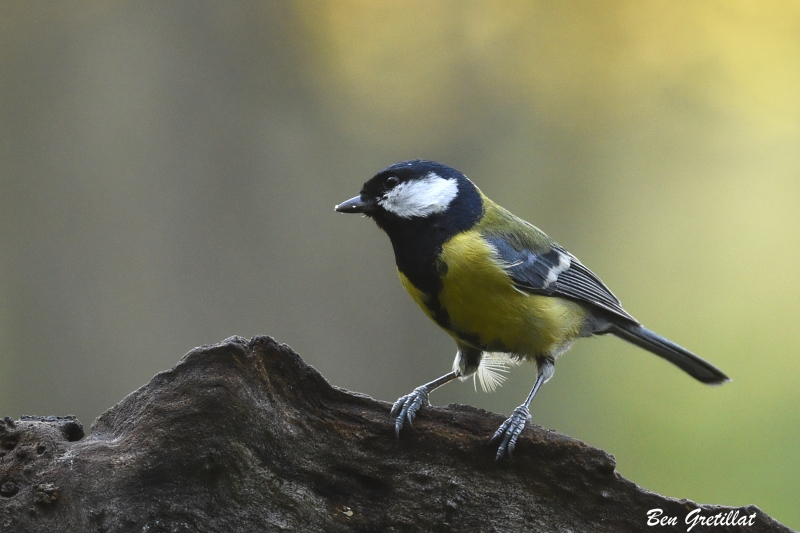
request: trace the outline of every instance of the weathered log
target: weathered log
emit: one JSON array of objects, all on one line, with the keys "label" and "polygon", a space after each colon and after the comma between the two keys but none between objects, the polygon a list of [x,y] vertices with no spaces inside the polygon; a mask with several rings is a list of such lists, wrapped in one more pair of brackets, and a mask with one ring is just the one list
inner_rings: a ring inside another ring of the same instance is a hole
[{"label": "weathered log", "polygon": [[95,420],[88,438],[75,417],[24,417],[17,422],[7,418],[0,425],[0,529],[5,532],[75,532],[448,531],[599,531],[630,532],[665,528],[647,528],[648,511],[658,509],[679,522],[673,530],[686,531],[685,517],[692,511],[705,519],[749,524],[696,527],[692,531],[790,532],[754,506],[736,509],[662,497],[639,487],[616,473],[614,457],[577,440],[536,426],[525,429],[511,461],[494,462],[494,450],[486,439],[505,418],[469,406],[423,407],[414,425],[397,440],[388,416],[389,404],[332,386],[288,347],[262,335],[249,341],[238,337],[191,351],[173,369],[161,373]]}]

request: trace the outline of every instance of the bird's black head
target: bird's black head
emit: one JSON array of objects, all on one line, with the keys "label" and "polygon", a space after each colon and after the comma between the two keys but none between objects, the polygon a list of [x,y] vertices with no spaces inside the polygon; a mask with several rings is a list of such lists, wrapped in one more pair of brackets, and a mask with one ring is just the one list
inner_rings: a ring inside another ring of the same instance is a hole
[{"label": "bird's black head", "polygon": [[336,206],[336,211],[347,213],[362,213],[374,219],[377,224],[391,235],[396,228],[443,226],[457,228],[462,231],[470,227],[479,219],[482,212],[481,196],[476,187],[461,172],[440,163],[424,160],[413,160],[394,164],[381,171],[363,185],[360,195]]},{"label": "bird's black head", "polygon": [[[393,247],[397,268],[422,294],[437,295],[441,287],[441,281],[438,271],[438,258],[445,243],[456,235],[473,227],[483,216],[484,208],[481,192],[459,171],[436,162],[423,160],[413,160],[394,164],[381,171],[363,185],[360,195],[336,206],[336,211],[347,213],[361,213],[372,218],[389,237]],[[446,325],[448,318],[439,311],[432,309],[438,323]]]}]

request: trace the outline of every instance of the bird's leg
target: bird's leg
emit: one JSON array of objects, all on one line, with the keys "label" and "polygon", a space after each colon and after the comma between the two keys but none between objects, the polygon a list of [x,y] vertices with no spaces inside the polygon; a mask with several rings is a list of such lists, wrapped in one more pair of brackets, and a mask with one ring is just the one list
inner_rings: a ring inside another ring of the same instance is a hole
[{"label": "bird's leg", "polygon": [[418,409],[423,405],[427,406],[431,405],[428,398],[431,392],[437,388],[453,380],[458,376],[455,370],[441,377],[417,388],[411,393],[400,398],[395,402],[390,413],[391,418],[396,416],[395,427],[397,438],[406,420],[411,425]]},{"label": "bird's leg", "polygon": [[537,361],[538,373],[536,381],[532,389],[525,402],[514,410],[512,416],[507,419],[498,429],[489,441],[492,442],[502,438],[496,454],[496,461],[498,461],[507,453],[510,458],[519,436],[523,430],[526,424],[531,418],[529,407],[534,397],[541,386],[545,382],[552,376],[554,368],[552,361],[548,360]]}]

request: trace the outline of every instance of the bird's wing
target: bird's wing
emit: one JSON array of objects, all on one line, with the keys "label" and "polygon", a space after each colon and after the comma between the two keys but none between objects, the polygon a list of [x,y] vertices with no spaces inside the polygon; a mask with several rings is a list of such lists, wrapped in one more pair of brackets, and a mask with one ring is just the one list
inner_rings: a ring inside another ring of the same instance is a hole
[{"label": "bird's wing", "polygon": [[[484,239],[495,249],[502,264],[515,286],[520,290],[531,293],[562,297],[588,304],[606,311],[627,321],[638,322],[623,309],[620,302],[598,277],[571,254],[557,244],[550,242],[546,248],[541,245],[534,247],[521,246],[523,239],[512,238],[499,234],[484,234]],[[526,224],[526,230],[540,230]],[[534,251],[536,247],[541,251]]]}]

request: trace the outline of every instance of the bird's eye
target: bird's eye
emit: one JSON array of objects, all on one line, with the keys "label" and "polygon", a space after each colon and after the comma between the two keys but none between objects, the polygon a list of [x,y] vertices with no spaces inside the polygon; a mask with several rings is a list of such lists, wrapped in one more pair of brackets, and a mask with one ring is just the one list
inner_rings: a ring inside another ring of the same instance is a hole
[{"label": "bird's eye", "polygon": [[399,183],[399,179],[395,176],[391,176],[386,179],[385,183],[387,190],[390,190],[394,188]]}]

